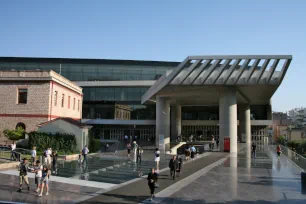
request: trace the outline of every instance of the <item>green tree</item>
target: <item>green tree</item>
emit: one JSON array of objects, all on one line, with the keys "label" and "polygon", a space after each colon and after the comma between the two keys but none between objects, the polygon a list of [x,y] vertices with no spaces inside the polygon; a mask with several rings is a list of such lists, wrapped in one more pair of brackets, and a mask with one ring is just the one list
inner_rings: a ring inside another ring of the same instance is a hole
[{"label": "green tree", "polygon": [[278,143],[284,145],[285,145],[286,140],[284,136],[279,136],[277,140]]},{"label": "green tree", "polygon": [[6,137],[11,140],[15,141],[23,138],[24,137],[24,133],[25,133],[24,129],[20,127],[16,127],[18,128],[14,130],[11,130],[5,129],[3,132],[5,136]]}]

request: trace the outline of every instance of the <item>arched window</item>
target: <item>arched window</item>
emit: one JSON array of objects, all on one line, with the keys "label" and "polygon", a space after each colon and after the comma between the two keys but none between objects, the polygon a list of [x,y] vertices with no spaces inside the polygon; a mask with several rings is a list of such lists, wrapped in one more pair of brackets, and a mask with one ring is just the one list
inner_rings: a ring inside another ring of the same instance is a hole
[{"label": "arched window", "polygon": [[20,122],[18,124],[17,122],[16,129],[19,127],[20,127],[25,130],[26,130],[26,127],[24,123]]}]

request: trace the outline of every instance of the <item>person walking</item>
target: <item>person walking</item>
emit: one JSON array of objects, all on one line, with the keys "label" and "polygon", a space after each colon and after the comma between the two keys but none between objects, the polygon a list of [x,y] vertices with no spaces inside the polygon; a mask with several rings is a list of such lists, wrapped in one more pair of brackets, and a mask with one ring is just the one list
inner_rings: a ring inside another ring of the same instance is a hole
[{"label": "person walking", "polygon": [[158,148],[156,148],[155,151],[154,155],[155,155],[156,170],[158,173],[159,169],[160,156],[160,152]]},{"label": "person walking", "polygon": [[16,145],[14,140],[13,143],[11,145],[11,155],[10,159],[13,161],[15,161],[17,158],[16,151],[15,153]]},{"label": "person walking", "polygon": [[282,153],[280,145],[278,145],[276,150],[278,159],[280,159],[281,151]]},{"label": "person walking", "polygon": [[22,192],[23,181],[27,186],[29,192],[30,189],[29,182],[27,174],[28,170],[29,170],[28,161],[25,157],[21,163],[20,162],[19,169],[19,173],[20,171],[19,175],[20,187],[18,191],[18,192]]},{"label": "person walking", "polygon": [[177,158],[178,163],[178,167],[176,171],[177,171],[177,176],[179,177],[181,173],[183,164],[183,159],[180,157]]},{"label": "person walking", "polygon": [[155,198],[155,190],[158,186],[157,184],[158,178],[158,174],[156,173],[154,168],[152,168],[150,173],[149,173],[147,178],[148,182],[148,184],[150,191],[151,197],[150,199],[152,202],[153,198]]},{"label": "person walking", "polygon": [[189,160],[190,154],[191,154],[189,146],[187,144],[185,151],[185,159],[188,160]]},{"label": "person walking", "polygon": [[57,162],[58,156],[57,151],[53,151],[52,154],[52,171],[53,173],[57,173]]},{"label": "person walking", "polygon": [[218,136],[216,139],[216,147],[219,151],[219,143],[220,141]]},{"label": "person walking", "polygon": [[196,150],[197,151],[194,145],[193,144],[190,150],[191,152],[191,158],[193,162],[194,160],[194,158],[196,154]]},{"label": "person walking", "polygon": [[140,146],[138,146],[137,151],[137,164],[138,162],[141,163],[142,159],[142,155],[143,151]]},{"label": "person walking", "polygon": [[49,178],[49,170],[46,165],[45,167],[44,165],[42,172],[41,183],[41,187],[39,197],[41,197],[43,193],[44,187],[46,187],[46,191],[45,195],[47,196],[49,193],[49,188],[48,184]]},{"label": "person walking", "polygon": [[212,136],[211,145],[211,149],[214,150],[215,139],[213,135]]},{"label": "person walking", "polygon": [[254,141],[252,144],[252,149],[251,147],[252,151],[252,158],[256,158],[256,145]]},{"label": "person walking", "polygon": [[86,161],[86,166],[88,162],[87,158],[87,154],[89,153],[89,148],[88,150],[87,145],[85,145],[82,151],[83,157],[83,165]]},{"label": "person walking", "polygon": [[130,157],[131,149],[131,144],[129,142],[127,145],[127,149],[128,159]]},{"label": "person walking", "polygon": [[41,183],[42,173],[43,167],[38,159],[36,162],[36,166],[34,167],[35,179],[35,183],[37,188],[36,188],[35,192],[39,193],[37,192],[39,192],[41,187]]},{"label": "person walking", "polygon": [[179,166],[178,161],[175,155],[174,155],[172,159],[170,159],[169,164],[170,171],[170,175],[173,180],[175,180],[176,176],[176,172]]},{"label": "person walking", "polygon": [[82,165],[82,149],[79,154],[78,161],[78,162],[80,165],[81,167]]},{"label": "person walking", "polygon": [[44,153],[44,164],[50,167],[51,165],[51,157],[52,151],[51,153],[51,148],[49,148],[45,150]]},{"label": "person walking", "polygon": [[138,145],[136,141],[134,141],[133,144],[133,152],[134,158],[134,162],[136,162],[137,158],[137,151]]},{"label": "person walking", "polygon": [[31,164],[34,165],[35,165],[36,157],[37,155],[36,148],[34,145],[31,151]]}]

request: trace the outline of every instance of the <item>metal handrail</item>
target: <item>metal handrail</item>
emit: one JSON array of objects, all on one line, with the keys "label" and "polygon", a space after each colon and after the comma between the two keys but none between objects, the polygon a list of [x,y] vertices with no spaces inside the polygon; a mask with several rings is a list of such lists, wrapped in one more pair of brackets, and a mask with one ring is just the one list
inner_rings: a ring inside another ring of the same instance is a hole
[{"label": "metal handrail", "polygon": [[298,166],[305,171],[306,171],[306,158],[299,154],[289,149],[289,148],[282,145],[280,145],[282,150],[282,153],[285,155],[293,162]]}]

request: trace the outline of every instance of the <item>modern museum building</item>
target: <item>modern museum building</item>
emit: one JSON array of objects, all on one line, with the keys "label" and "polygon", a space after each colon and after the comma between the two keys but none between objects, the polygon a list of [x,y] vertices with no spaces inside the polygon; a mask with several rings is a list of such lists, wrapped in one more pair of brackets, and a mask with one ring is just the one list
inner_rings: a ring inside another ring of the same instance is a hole
[{"label": "modern museum building", "polygon": [[269,137],[267,129],[272,125],[272,115],[271,98],[282,82],[292,59],[290,55],[214,55],[212,56],[189,56],[181,62],[129,60],[90,59],[54,58],[0,57],[0,70],[26,71],[31,70],[53,70],[81,87],[83,91],[82,122],[92,126],[92,130],[95,137],[107,140],[122,140],[125,135],[138,137],[140,141],[156,140],[157,145],[163,144],[167,149],[171,141],[175,141],[178,135],[186,141],[193,134],[193,140],[209,140],[212,135],[219,138],[222,152],[224,138],[230,138],[231,152],[237,152],[237,140],[244,142],[255,140],[267,141]]}]

